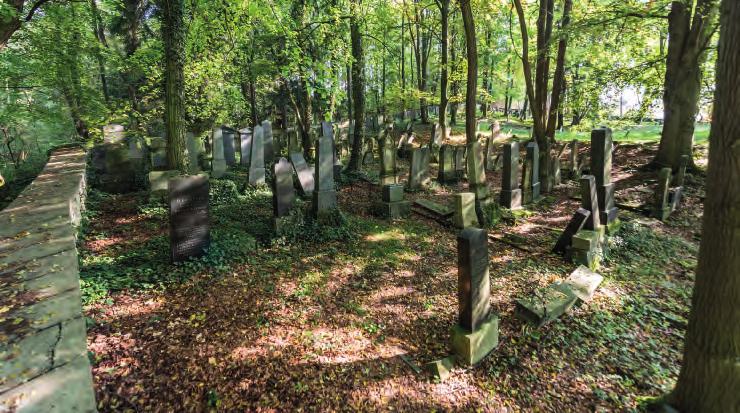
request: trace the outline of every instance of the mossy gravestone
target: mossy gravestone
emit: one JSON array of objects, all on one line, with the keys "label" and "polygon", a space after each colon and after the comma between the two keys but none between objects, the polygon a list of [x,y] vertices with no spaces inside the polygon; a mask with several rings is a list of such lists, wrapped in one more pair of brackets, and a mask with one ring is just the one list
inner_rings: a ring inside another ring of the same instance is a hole
[{"label": "mossy gravestone", "polygon": [[313,193],[315,185],[313,173],[308,166],[301,152],[295,152],[290,154],[291,161],[299,182],[299,186],[302,196],[309,196]]},{"label": "mossy gravestone", "polygon": [[438,181],[442,184],[449,184],[457,181],[457,177],[454,164],[454,155],[455,151],[454,147],[448,144],[443,144],[439,152],[439,160]]},{"label": "mossy gravestone", "polygon": [[236,166],[235,145],[235,135],[236,131],[228,126],[222,126],[222,130],[224,153],[224,157],[226,162],[228,166]]},{"label": "mossy gravestone", "polygon": [[393,145],[391,134],[387,134],[380,140],[380,155],[381,159],[380,182],[380,186],[389,185],[397,184],[396,157],[396,149]]},{"label": "mossy gravestone", "polygon": [[467,365],[476,364],[498,345],[498,317],[490,312],[490,284],[488,264],[489,260],[487,234],[485,230],[474,228],[468,228],[460,232],[457,238],[458,258],[458,323],[452,329],[452,347],[461,362]]},{"label": "mossy gravestone", "polygon": [[168,183],[169,201],[169,215],[171,259],[173,263],[180,262],[192,257],[198,257],[204,255],[210,244],[209,195],[209,180],[206,176],[198,175],[194,176],[180,176],[171,178]]}]

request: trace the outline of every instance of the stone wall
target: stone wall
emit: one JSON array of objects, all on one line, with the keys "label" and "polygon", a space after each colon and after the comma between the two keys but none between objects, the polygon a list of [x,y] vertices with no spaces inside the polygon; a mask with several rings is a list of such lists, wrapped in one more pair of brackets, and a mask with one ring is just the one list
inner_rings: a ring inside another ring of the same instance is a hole
[{"label": "stone wall", "polygon": [[82,314],[76,241],[77,226],[80,221],[85,192],[86,153],[80,148],[67,148],[55,151],[38,177],[5,209],[0,212],[0,412],[95,412],[96,408],[90,365],[87,356],[85,319]]}]

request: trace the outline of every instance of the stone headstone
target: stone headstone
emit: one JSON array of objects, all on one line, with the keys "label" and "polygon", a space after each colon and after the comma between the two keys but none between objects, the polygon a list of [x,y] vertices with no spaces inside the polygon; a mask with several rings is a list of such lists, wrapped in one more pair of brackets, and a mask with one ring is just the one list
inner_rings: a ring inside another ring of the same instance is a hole
[{"label": "stone headstone", "polygon": [[669,201],[669,197],[671,177],[671,168],[666,167],[659,170],[658,182],[653,201],[653,216],[662,221],[666,220],[671,215],[671,206]]},{"label": "stone headstone", "polygon": [[600,220],[604,225],[608,225],[617,219],[618,210],[615,204],[614,195],[614,185],[611,181],[612,157],[612,151],[613,147],[612,138],[612,131],[608,128],[592,129],[591,138],[591,169],[590,173],[595,176],[600,212]]},{"label": "stone headstone", "polygon": [[581,177],[581,165],[579,164],[578,149],[578,141],[574,139],[571,143],[571,150],[569,158],[570,162],[570,178],[578,181]]},{"label": "stone headstone", "polygon": [[188,169],[191,174],[196,174],[200,172],[200,162],[199,164],[200,150],[199,140],[191,131],[186,134],[186,140],[188,156]]},{"label": "stone headstone", "polygon": [[469,187],[471,191],[475,194],[476,199],[479,203],[485,201],[489,196],[489,192],[486,180],[485,169],[485,156],[482,145],[477,141],[467,144],[468,148],[467,167]]},{"label": "stone headstone", "polygon": [[490,311],[490,282],[488,266],[489,259],[487,242],[488,238],[485,230],[474,228],[467,228],[460,232],[457,238],[458,260],[458,321],[452,332],[452,347],[457,356],[464,364],[471,365],[478,363],[498,345],[498,317]]},{"label": "stone headstone", "polygon": [[585,175],[580,179],[581,197],[581,208],[588,210],[591,214],[587,219],[584,228],[590,230],[598,230],[601,224],[600,219],[598,199],[596,188],[595,176],[589,175]]},{"label": "stone headstone", "polygon": [[213,128],[213,151],[212,172],[211,176],[215,178],[221,178],[224,174],[227,167],[226,162],[224,156],[224,152],[223,131],[221,127]]},{"label": "stone headstone", "polygon": [[266,147],[264,143],[264,131],[262,126],[258,126],[254,128],[252,139],[251,157],[249,171],[249,185],[259,185],[265,183],[265,155]]},{"label": "stone headstone", "polygon": [[453,183],[457,181],[457,176],[455,168],[455,148],[451,145],[445,144],[440,147],[438,177],[438,181],[443,184]]},{"label": "stone headstone", "polygon": [[295,152],[290,154],[290,158],[297,177],[298,177],[300,190],[303,196],[308,196],[313,193],[315,184],[314,179],[314,175],[308,166],[301,152]]},{"label": "stone headstone", "polygon": [[558,239],[552,251],[557,254],[565,255],[574,235],[583,228],[591,213],[587,210],[583,208],[579,208],[568,223],[565,229]]},{"label": "stone headstone", "polygon": [[383,185],[382,190],[381,201],[374,203],[373,208],[376,214],[389,219],[397,219],[402,218],[410,214],[410,209],[411,203],[404,200],[404,185],[396,184]]},{"label": "stone headstone", "polygon": [[590,270],[590,269],[582,265],[581,265],[569,275],[564,284],[568,286],[578,298],[580,300],[586,302],[590,301],[596,290],[603,280],[603,276]]},{"label": "stone headstone", "polygon": [[504,145],[504,158],[502,185],[501,198],[500,202],[502,206],[513,210],[521,208],[522,194],[518,184],[519,176],[519,146],[518,142],[509,142]]},{"label": "stone headstone", "polygon": [[224,158],[228,166],[236,166],[235,145],[235,133],[236,131],[226,126],[222,126],[222,133],[224,153]]},{"label": "stone headstone", "polygon": [[391,134],[386,134],[381,140],[379,145],[380,149],[380,157],[381,161],[380,166],[380,186],[395,184],[397,183],[396,150],[393,145],[393,140]]},{"label": "stone headstone", "polygon": [[455,211],[452,220],[455,227],[463,229],[470,227],[478,226],[478,218],[476,210],[475,193],[465,192],[463,193],[458,193],[453,195],[454,211]]},{"label": "stone headstone", "polygon": [[461,146],[455,146],[454,157],[454,162],[455,172],[458,179],[462,179],[466,176],[465,151],[465,146],[459,145]]},{"label": "stone headstone", "polygon": [[252,132],[252,130],[248,127],[240,130],[240,165],[248,168],[251,163]]},{"label": "stone headstone", "polygon": [[322,136],[317,143],[317,160],[315,166],[315,173],[314,177],[315,187],[313,194],[313,212],[316,217],[324,213],[337,208],[337,201],[336,192],[334,186],[334,175],[333,166],[334,162],[333,149],[333,143],[331,138],[327,136]]},{"label": "stone headstone", "polygon": [[169,201],[169,217],[171,258],[172,262],[180,262],[192,257],[198,257],[204,255],[210,244],[209,195],[209,182],[207,177],[200,175],[193,176],[180,176],[171,178],[168,183]]},{"label": "stone headstone", "polygon": [[157,199],[166,200],[169,182],[170,179],[179,175],[179,171],[173,170],[169,170],[167,171],[152,171],[148,173],[149,185],[149,195],[150,199]]},{"label": "stone headstone", "polygon": [[407,183],[407,189],[411,191],[420,190],[429,184],[429,175],[428,171],[429,165],[429,148],[427,147],[413,149],[411,153],[411,162],[408,182]]},{"label": "stone headstone", "polygon": [[118,143],[123,141],[125,137],[125,129],[123,125],[117,124],[110,124],[103,126],[102,130],[104,143]]},{"label": "stone headstone", "polygon": [[262,122],[263,138],[262,144],[264,148],[262,167],[264,168],[264,164],[267,163],[268,164],[273,162],[275,157],[275,148],[273,138],[273,134],[272,125],[269,120],[265,120]]},{"label": "stone headstone", "polygon": [[293,172],[290,163],[284,158],[280,158],[273,166],[274,177],[272,190],[273,196],[273,205],[274,227],[277,234],[283,233],[284,227],[284,219],[290,212],[293,206],[295,198],[295,190],[293,184]]},{"label": "stone headstone", "polygon": [[526,148],[526,157],[524,165],[523,180],[522,188],[523,192],[523,200],[525,204],[536,202],[540,197],[539,166],[539,149],[537,143],[531,141]]},{"label": "stone headstone", "polygon": [[682,155],[680,161],[679,167],[673,179],[673,186],[682,187],[684,186],[685,176],[688,165],[690,160],[689,155]]}]

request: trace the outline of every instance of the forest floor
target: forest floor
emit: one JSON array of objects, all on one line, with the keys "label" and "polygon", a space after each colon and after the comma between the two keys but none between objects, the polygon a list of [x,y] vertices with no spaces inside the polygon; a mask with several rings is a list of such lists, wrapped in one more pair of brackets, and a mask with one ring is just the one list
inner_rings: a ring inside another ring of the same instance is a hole
[{"label": "forest floor", "polygon": [[[411,368],[449,355],[450,330],[456,321],[457,305],[456,230],[417,214],[393,223],[371,216],[370,203],[380,197],[379,186],[360,180],[339,189],[339,204],[347,223],[334,229],[307,224],[285,237],[276,237],[271,228],[271,194],[267,188],[247,189],[240,171],[212,184],[212,247],[208,257],[176,266],[168,264],[167,210],[163,204],[147,203],[146,194],[110,195],[91,192],[81,246],[81,270],[88,322],[88,341],[100,411],[378,411],[640,411],[645,400],[670,390],[678,374],[698,248],[705,180],[701,174],[688,174],[683,205],[664,223],[629,210],[620,210],[622,224],[599,271],[606,278],[593,299],[540,329],[532,327],[514,315],[514,299],[571,273],[576,266],[549,252],[556,239],[579,204],[577,183],[565,182],[538,203],[516,214],[502,212],[502,220],[488,232],[505,241],[489,241],[492,309],[500,315],[500,344],[483,362],[472,368],[455,368],[449,378],[441,382]],[[615,149],[613,173],[617,202],[637,205],[650,201],[655,173],[637,168],[652,157],[657,146],[624,145]],[[407,199],[426,198],[444,204],[453,193],[467,189],[465,182],[407,195]],[[487,173],[492,195],[497,196],[502,173]],[[696,159],[706,156],[706,148],[699,147]]]}]

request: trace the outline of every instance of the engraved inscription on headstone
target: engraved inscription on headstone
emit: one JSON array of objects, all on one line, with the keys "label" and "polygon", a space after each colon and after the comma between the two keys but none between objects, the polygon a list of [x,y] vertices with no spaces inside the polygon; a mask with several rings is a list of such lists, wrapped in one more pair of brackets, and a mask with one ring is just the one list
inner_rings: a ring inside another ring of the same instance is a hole
[{"label": "engraved inscription on headstone", "polygon": [[172,262],[179,262],[192,257],[202,256],[210,245],[209,196],[209,182],[207,177],[200,175],[194,176],[180,176],[171,178],[168,183],[169,201],[169,215],[171,258]]}]

